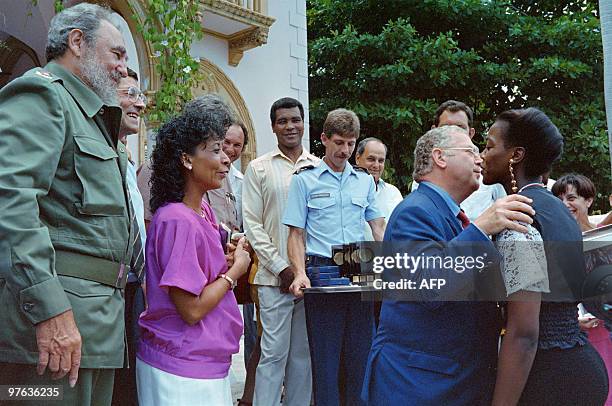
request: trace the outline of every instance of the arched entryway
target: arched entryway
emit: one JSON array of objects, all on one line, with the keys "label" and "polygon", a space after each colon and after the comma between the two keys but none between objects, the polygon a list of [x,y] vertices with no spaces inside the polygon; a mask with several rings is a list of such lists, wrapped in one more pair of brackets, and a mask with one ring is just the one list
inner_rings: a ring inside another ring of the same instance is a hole
[{"label": "arched entryway", "polygon": [[246,127],[248,131],[249,141],[241,156],[240,165],[244,173],[249,162],[256,157],[256,135],[252,119],[245,102],[238,89],[231,80],[224,72],[211,62],[205,59],[201,59],[200,64],[200,72],[203,77],[201,84],[196,88],[192,89],[192,93],[196,96],[208,93],[214,93],[218,94],[232,107]]}]

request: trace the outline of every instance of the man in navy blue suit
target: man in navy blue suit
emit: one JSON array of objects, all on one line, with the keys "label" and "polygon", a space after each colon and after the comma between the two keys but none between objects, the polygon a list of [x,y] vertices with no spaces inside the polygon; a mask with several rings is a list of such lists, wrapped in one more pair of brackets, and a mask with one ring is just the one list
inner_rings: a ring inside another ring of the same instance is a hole
[{"label": "man in navy blue suit", "polygon": [[[428,292],[419,297],[422,301],[383,301],[379,327],[370,352],[362,396],[368,405],[400,404],[405,405],[471,405],[490,404],[494,386],[498,336],[500,324],[495,302],[458,301],[466,297],[465,290],[473,287],[472,282],[480,277],[479,273],[495,272],[495,269],[473,267],[462,272],[419,266],[412,275],[412,279],[444,278],[446,282],[444,293],[433,300],[427,300]],[[530,199],[516,194],[499,200],[471,223],[460,209],[459,204],[478,188],[482,161],[479,152],[466,131],[456,126],[445,126],[430,130],[418,140],[415,150],[413,178],[420,182],[420,187],[399,204],[390,217],[384,239],[394,244],[420,241],[417,252],[410,252],[414,256],[440,257],[479,256],[497,259],[497,251],[487,235],[496,234],[506,228],[526,232],[526,228],[512,220],[532,223],[533,210],[529,205]]]}]

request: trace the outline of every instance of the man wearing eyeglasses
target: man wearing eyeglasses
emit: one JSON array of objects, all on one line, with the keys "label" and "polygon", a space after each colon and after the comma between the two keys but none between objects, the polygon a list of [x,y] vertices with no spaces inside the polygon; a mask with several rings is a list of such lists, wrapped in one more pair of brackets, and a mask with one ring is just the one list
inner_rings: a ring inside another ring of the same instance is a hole
[{"label": "man wearing eyeglasses", "polygon": [[[471,108],[461,101],[452,100],[448,100],[439,105],[435,113],[432,128],[454,125],[459,127],[466,131],[472,140],[476,132],[473,126],[473,112]],[[480,178],[479,188],[470,195],[461,203],[461,207],[465,212],[469,219],[473,221],[498,199],[507,195],[504,189],[500,184],[484,185]],[[410,191],[414,191],[418,186],[418,182],[413,181]]]},{"label": "man wearing eyeglasses", "polygon": [[[135,374],[135,362],[136,344],[138,340],[138,319],[144,308],[144,293],[141,285],[143,274],[138,275],[130,269],[124,293],[125,305],[124,315],[128,349],[128,359],[127,368],[116,369],[113,394],[113,404],[138,405]],[[118,140],[125,145],[127,151],[127,135],[138,134],[141,116],[146,106],[147,99],[140,89],[137,72],[127,67],[127,77],[120,79],[117,91],[119,103],[122,110],[122,117]],[[137,183],[136,166],[133,158],[128,150],[128,159],[126,181],[139,231],[138,236],[141,242],[141,247],[145,246],[144,202]]]},{"label": "man wearing eyeglasses", "polygon": [[[405,405],[490,405],[493,392],[500,322],[495,302],[473,301],[481,279],[495,277],[495,264],[498,254],[488,236],[507,228],[525,232],[526,228],[513,220],[532,223],[533,210],[529,205],[530,199],[516,194],[500,199],[471,223],[459,205],[478,188],[481,175],[481,158],[467,131],[453,124],[432,129],[418,140],[415,148],[413,177],[420,182],[419,188],[400,203],[390,217],[384,238],[388,245],[394,243],[398,250],[408,245],[412,258],[427,257],[424,261],[398,277],[409,277],[419,285],[424,280],[443,277],[445,289],[420,290],[416,295],[397,297],[383,301],[379,326],[370,353],[362,395],[368,405],[400,404]],[[432,258],[472,258],[483,257],[481,267],[466,267],[462,270],[447,269],[428,260]],[[383,277],[392,278],[394,273],[385,271]]]}]

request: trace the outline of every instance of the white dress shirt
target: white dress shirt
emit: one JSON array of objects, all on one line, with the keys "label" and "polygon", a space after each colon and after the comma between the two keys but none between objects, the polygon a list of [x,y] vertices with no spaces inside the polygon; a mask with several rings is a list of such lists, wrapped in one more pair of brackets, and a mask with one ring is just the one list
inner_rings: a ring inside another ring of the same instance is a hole
[{"label": "white dress shirt", "polygon": [[242,210],[245,233],[259,260],[259,268],[252,282],[257,285],[280,286],[278,274],[289,266],[287,251],[288,227],[282,224],[281,220],[286,206],[288,189],[294,172],[305,166],[319,164],[320,159],[304,150],[295,163],[277,148],[272,151],[250,162],[245,173],[242,194],[243,203]]},{"label": "white dress shirt", "polygon": [[236,200],[235,204],[237,215],[237,220],[241,230],[243,229],[242,206],[242,187],[244,179],[244,175],[232,164],[228,175],[229,181],[233,191]]},{"label": "white dress shirt", "polygon": [[[389,217],[395,208],[403,199],[401,192],[394,185],[385,182],[381,179],[379,179],[376,192],[376,202],[378,207],[381,211],[385,219],[385,222],[388,222]],[[374,241],[374,239],[370,225],[366,222],[364,231],[365,241]]]}]

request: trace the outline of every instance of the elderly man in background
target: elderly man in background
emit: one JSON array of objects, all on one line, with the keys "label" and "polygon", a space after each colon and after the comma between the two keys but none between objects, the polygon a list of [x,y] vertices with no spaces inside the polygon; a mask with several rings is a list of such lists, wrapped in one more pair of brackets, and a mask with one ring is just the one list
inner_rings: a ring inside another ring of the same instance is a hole
[{"label": "elderly man in background", "polygon": [[[386,220],[387,220],[395,207],[402,201],[403,197],[397,187],[382,180],[381,176],[383,175],[386,160],[387,148],[385,144],[377,138],[373,137],[369,137],[360,141],[356,149],[356,164],[360,167],[366,169],[373,176],[376,187],[376,195],[375,199],[378,206]],[[373,241],[374,239],[370,225],[366,221],[364,232],[365,240],[369,241]]]},{"label": "elderly man in background", "polygon": [[111,404],[115,368],[122,368],[124,361],[124,304],[122,293],[129,269],[140,269],[143,261],[133,262],[139,253],[133,255],[136,225],[130,220],[133,214],[126,183],[127,153],[118,136],[122,113],[117,105],[117,86],[126,73],[126,49],[121,33],[113,22],[110,9],[84,3],[64,10],[51,20],[46,50],[48,65],[27,72],[0,90],[0,267],[0,372],[0,385],[62,385],[64,405]]},{"label": "elderly man in background", "polygon": [[[115,380],[113,394],[113,404],[138,405],[135,370],[136,360],[136,345],[139,335],[138,319],[144,308],[144,296],[142,286],[142,275],[130,269],[124,293],[125,305],[125,323],[128,352],[128,359],[127,368],[117,369],[115,373]],[[140,89],[137,73],[127,67],[127,77],[120,79],[118,90],[119,103],[123,113],[119,134],[119,140],[127,148],[127,136],[131,134],[137,134],[140,126],[140,117],[146,106],[146,98]],[[128,188],[134,211],[134,218],[138,226],[137,235],[143,248],[145,246],[146,234],[144,222],[144,206],[143,199],[137,185],[136,165],[133,160],[129,150],[126,178]]]}]

